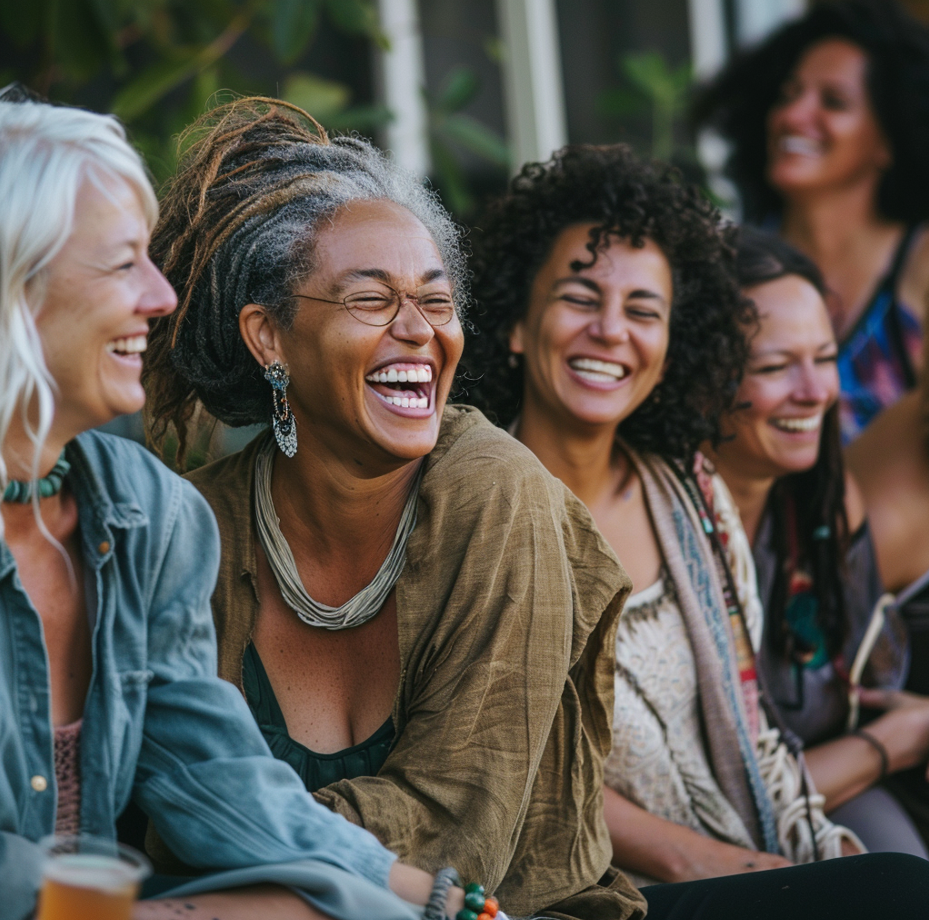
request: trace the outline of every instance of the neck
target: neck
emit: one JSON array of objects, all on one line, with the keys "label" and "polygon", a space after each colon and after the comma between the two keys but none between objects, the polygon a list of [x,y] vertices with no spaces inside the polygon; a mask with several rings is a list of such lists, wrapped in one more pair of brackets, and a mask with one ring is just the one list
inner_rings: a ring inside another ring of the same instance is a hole
[{"label": "neck", "polygon": [[782,228],[783,237],[811,257],[827,276],[831,266],[863,247],[873,247],[874,238],[901,232],[901,225],[887,221],[878,214],[875,207],[877,189],[875,183],[861,183],[852,186],[823,191],[796,198],[785,205]]},{"label": "neck", "polygon": [[710,457],[729,490],[738,509],[743,527],[750,544],[753,544],[760,525],[771,489],[776,481],[775,477],[756,477],[746,472],[743,465],[727,462],[727,458],[709,450],[705,450],[706,455]]},{"label": "neck", "polygon": [[362,475],[358,469],[314,449],[317,445],[302,443],[293,459],[276,451],[272,476],[272,497],[281,528],[296,557],[302,555],[333,563],[386,557],[394,540],[413,481],[423,461],[419,459],[397,464],[375,475]]},{"label": "neck", "polygon": [[550,473],[558,478],[589,508],[593,508],[606,490],[615,490],[618,473],[615,448],[616,425],[579,425],[573,420],[554,417],[550,411],[535,404],[527,394],[522,412],[514,435],[536,455]]}]

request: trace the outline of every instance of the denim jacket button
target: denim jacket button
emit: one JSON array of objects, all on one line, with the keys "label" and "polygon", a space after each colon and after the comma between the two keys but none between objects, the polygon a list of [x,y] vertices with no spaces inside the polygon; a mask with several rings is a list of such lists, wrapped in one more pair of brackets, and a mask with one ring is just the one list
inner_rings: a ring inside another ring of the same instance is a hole
[{"label": "denim jacket button", "polygon": [[98,550],[101,555],[105,555],[110,549],[110,543],[107,541],[103,541],[98,545]]},{"label": "denim jacket button", "polygon": [[34,775],[31,780],[30,783],[33,790],[40,793],[46,791],[48,783],[45,777],[41,775]]}]

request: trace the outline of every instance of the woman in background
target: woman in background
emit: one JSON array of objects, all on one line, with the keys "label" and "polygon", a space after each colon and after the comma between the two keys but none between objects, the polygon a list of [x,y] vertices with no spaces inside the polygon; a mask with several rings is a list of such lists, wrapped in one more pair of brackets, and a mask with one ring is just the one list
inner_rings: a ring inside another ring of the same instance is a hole
[{"label": "woman in background", "polygon": [[[901,692],[908,662],[906,630],[893,608],[882,605],[883,626],[867,635],[883,590],[862,500],[854,481],[844,473],[836,407],[839,385],[835,366],[837,349],[825,304],[823,278],[811,261],[774,235],[746,229],[738,232],[737,271],[742,290],[759,309],[759,327],[746,329],[751,349],[733,412],[726,418],[725,437],[709,454],[733,495],[753,550],[764,613],[764,632],[758,662],[769,700],[776,706],[781,720],[806,746],[805,756],[831,818],[855,830],[869,850],[907,852],[926,857],[925,847],[902,804],[880,783],[889,775],[919,766],[923,784],[929,752],[929,700]],[[861,704],[887,712],[849,735],[849,679],[869,687],[860,691]],[[854,666],[858,658],[868,663],[862,674]]]},{"label": "woman in background", "polygon": [[845,0],[815,5],[803,18],[787,25],[756,48],[741,56],[705,91],[697,106],[698,121],[716,128],[733,145],[728,169],[739,191],[746,220],[776,226],[782,236],[818,264],[829,292],[827,303],[839,346],[837,362],[841,384],[840,415],[843,440],[852,440],[878,412],[914,386],[922,356],[923,303],[929,287],[929,237],[923,225],[929,214],[929,178],[924,167],[929,157],[929,32],[891,0]]}]

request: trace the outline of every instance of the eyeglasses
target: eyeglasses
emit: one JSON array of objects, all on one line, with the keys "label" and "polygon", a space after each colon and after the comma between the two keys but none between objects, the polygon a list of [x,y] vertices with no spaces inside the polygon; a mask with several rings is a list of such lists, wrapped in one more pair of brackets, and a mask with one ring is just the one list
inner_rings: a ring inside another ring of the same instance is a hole
[{"label": "eyeglasses", "polygon": [[331,300],[310,295],[296,294],[291,296],[344,306],[354,318],[367,325],[381,327],[389,325],[398,315],[402,301],[407,300],[413,303],[429,324],[435,327],[447,324],[455,314],[455,306],[450,294],[445,292],[432,292],[419,295],[399,292],[386,286],[390,293],[383,290],[353,293],[340,300]]}]

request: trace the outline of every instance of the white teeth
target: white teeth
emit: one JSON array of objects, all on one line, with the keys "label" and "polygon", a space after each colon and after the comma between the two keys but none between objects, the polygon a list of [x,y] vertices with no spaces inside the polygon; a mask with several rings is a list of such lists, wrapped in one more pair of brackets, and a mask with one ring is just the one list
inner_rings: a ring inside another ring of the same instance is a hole
[{"label": "white teeth", "polygon": [[776,427],[782,430],[796,432],[809,432],[819,429],[821,426],[823,415],[817,415],[812,417],[802,418],[788,418],[772,419],[772,424]]},{"label": "white teeth", "polygon": [[618,363],[589,358],[576,358],[569,361],[569,366],[583,378],[598,382],[611,382],[622,379],[627,375],[624,367]]},{"label": "white teeth", "polygon": [[394,366],[389,369],[375,372],[367,376],[366,381],[374,383],[394,383],[419,382],[426,383],[432,381],[432,368],[428,365],[423,365],[419,368],[407,370],[397,370]]},{"label": "white teeth", "polygon": [[130,354],[136,354],[144,352],[147,347],[147,337],[144,335],[118,338],[107,343],[106,348],[107,352],[111,353]]},{"label": "white teeth", "polygon": [[423,409],[428,408],[429,401],[427,397],[402,397],[384,396],[383,399],[387,402],[394,405],[407,408],[419,408]]},{"label": "white teeth", "polygon": [[819,154],[821,151],[821,147],[819,143],[806,137],[793,135],[781,138],[780,142],[780,146],[785,152],[810,156]]}]

